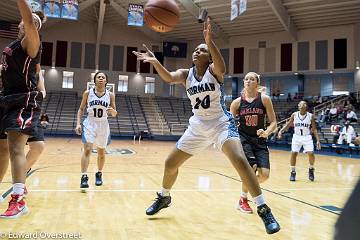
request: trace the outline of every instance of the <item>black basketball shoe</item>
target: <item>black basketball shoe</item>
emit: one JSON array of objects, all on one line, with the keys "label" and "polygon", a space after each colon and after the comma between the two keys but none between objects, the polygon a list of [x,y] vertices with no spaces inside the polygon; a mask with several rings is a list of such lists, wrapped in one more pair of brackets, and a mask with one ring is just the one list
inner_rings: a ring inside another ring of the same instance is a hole
[{"label": "black basketball shoe", "polygon": [[277,232],[280,230],[280,226],[274,217],[271,212],[271,210],[265,203],[257,208],[257,212],[259,216],[260,216],[264,223],[266,231],[268,234],[272,234]]},{"label": "black basketball shoe", "polygon": [[146,210],[146,214],[149,215],[153,215],[159,212],[161,209],[169,207],[171,203],[171,196],[161,196],[161,194],[157,192],[157,198],[155,198],[155,202]]},{"label": "black basketball shoe", "polygon": [[308,176],[310,181],[314,181],[315,177],[314,176],[314,168],[309,168],[309,170],[308,175],[310,176]]},{"label": "black basketball shoe", "polygon": [[95,185],[97,186],[101,186],[103,184],[102,177],[102,172],[97,172],[95,175]]},{"label": "black basketball shoe", "polygon": [[85,192],[87,188],[88,189],[89,188],[88,181],[88,177],[85,173],[84,176],[83,174],[81,178],[80,189],[84,192]]},{"label": "black basketball shoe", "polygon": [[291,171],[290,180],[291,181],[295,181],[296,179],[296,172],[295,171]]}]

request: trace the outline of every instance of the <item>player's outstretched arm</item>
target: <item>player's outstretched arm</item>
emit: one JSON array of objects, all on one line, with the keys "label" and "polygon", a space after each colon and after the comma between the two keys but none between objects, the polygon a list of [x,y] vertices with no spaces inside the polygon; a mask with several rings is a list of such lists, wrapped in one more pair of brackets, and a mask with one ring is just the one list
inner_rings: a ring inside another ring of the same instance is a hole
[{"label": "player's outstretched arm", "polygon": [[188,74],[189,69],[179,69],[174,72],[169,72],[156,58],[153,52],[150,50],[148,48],[144,43],[143,46],[146,50],[146,52],[145,53],[133,51],[133,54],[137,56],[137,59],[144,62],[148,62],[152,64],[158,73],[161,78],[166,82],[168,83],[181,84],[185,85],[185,81]]},{"label": "player's outstretched arm", "polygon": [[39,78],[37,85],[37,90],[41,92],[42,92],[43,96],[44,99],[46,96],[45,82],[44,77],[42,73],[40,64],[38,64],[40,63],[36,64],[36,73],[38,74]]},{"label": "player's outstretched arm", "polygon": [[280,139],[282,137],[282,133],[288,130],[288,128],[292,125],[294,121],[294,117],[295,113],[293,113],[290,118],[286,123],[282,129],[278,132],[278,138]]},{"label": "player's outstretched arm", "polygon": [[75,132],[79,135],[81,135],[81,118],[84,112],[84,110],[87,104],[88,94],[89,96],[89,92],[87,89],[83,94],[81,103],[77,113],[77,124],[75,130]]},{"label": "player's outstretched arm", "polygon": [[40,40],[37,28],[34,22],[32,12],[26,0],[17,0],[18,9],[19,9],[24,24],[25,36],[23,43],[22,42],[24,49],[25,47],[27,53],[31,58],[35,58],[38,53],[40,45]]},{"label": "player's outstretched arm", "polygon": [[230,111],[235,119],[236,115],[237,116],[239,112],[238,112],[240,105],[241,97],[239,97],[234,100],[232,102],[230,106]]},{"label": "player's outstretched arm", "polygon": [[212,37],[212,31],[210,18],[209,17],[205,23],[204,21],[204,26],[203,33],[205,42],[207,45],[213,62],[210,66],[212,71],[216,77],[218,81],[223,82],[224,80],[224,76],[226,69],[225,61],[224,60],[218,48],[215,44]]}]

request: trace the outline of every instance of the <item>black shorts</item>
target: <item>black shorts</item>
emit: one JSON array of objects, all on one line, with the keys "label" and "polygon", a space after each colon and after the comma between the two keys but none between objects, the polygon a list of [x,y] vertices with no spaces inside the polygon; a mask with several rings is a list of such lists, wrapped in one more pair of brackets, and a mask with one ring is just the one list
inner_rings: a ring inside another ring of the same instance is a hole
[{"label": "black shorts", "polygon": [[257,137],[246,136],[246,135],[240,133],[240,139],[247,159],[250,165],[252,166],[256,164],[258,168],[265,168],[270,169],[269,153],[268,146],[267,147],[266,139]]},{"label": "black shorts", "polygon": [[5,106],[3,107],[5,112],[2,123],[3,123],[2,130],[3,128],[3,132],[13,131],[17,131],[31,136],[36,136],[37,134],[40,114],[41,112],[41,105],[43,98],[42,93],[37,91],[33,91],[33,92],[17,94],[9,95],[5,96],[2,101]]},{"label": "black shorts", "polygon": [[38,131],[37,129],[36,135],[33,136],[28,138],[27,142],[31,142],[44,141],[44,130],[43,128],[38,126]]}]

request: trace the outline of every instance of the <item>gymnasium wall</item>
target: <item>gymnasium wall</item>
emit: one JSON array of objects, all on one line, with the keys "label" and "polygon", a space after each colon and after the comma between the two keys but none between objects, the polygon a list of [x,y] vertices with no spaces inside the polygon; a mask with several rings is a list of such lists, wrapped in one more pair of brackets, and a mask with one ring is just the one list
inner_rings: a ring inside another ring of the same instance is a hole
[{"label": "gymnasium wall", "polygon": [[[282,92],[286,96],[288,92],[294,93],[298,91],[299,83],[294,75],[295,71],[305,75],[305,84],[311,84],[311,78],[321,82],[319,86],[324,86],[323,77],[317,77],[306,78],[306,75],[326,74],[334,68],[334,39],[346,39],[347,46],[346,53],[347,67],[335,70],[345,74],[345,81],[350,83],[341,85],[349,88],[344,90],[360,89],[360,80],[354,81],[355,58],[360,56],[359,40],[360,36],[360,24],[328,28],[304,30],[297,31],[297,42],[286,32],[234,37],[230,38],[228,44],[220,43],[219,48],[225,53],[229,76],[238,78],[239,91],[242,87],[243,72],[234,74],[234,48],[243,48],[244,54],[242,71],[245,73],[251,70],[259,72],[263,78],[263,85],[268,86],[270,94],[276,84],[280,84],[286,92]],[[74,88],[66,91],[77,91],[81,93],[85,88],[91,74],[95,69],[87,69],[85,64],[90,62],[90,66],[95,66],[97,61],[90,59],[85,59],[86,53],[86,46],[96,43],[97,24],[93,23],[63,21],[42,30],[41,35],[44,42],[53,42],[52,62],[56,63],[56,53],[57,41],[67,41],[67,50],[66,67],[57,67],[53,69],[49,66],[43,66],[46,71],[46,86],[48,90],[61,90],[63,70],[74,72]],[[105,23],[101,42],[103,51],[100,52],[101,58],[100,65],[108,65],[108,70],[104,71],[109,75],[111,83],[117,84],[119,74],[128,75],[129,79],[128,94],[145,95],[144,90],[145,76],[155,77],[155,95],[164,96],[169,96],[170,86],[159,79],[158,75],[153,73],[152,66],[147,73],[136,74],[136,70],[140,67],[138,62],[135,71],[127,73],[127,47],[134,47],[142,51],[142,43],[162,49],[162,42],[156,42],[150,39],[140,31],[135,31],[129,27],[121,27]],[[177,58],[164,58],[164,64],[170,71],[191,66],[191,55],[194,48],[203,41],[199,32],[199,40],[188,42],[187,59]],[[81,68],[69,68],[75,63],[71,58],[72,44],[81,44],[81,54],[80,58]],[[117,46],[123,48],[123,60],[114,59],[114,50]],[[175,88],[175,97],[185,97],[184,87],[178,84]],[[280,71],[282,66],[281,59],[291,63],[289,71]],[[2,48],[10,41],[7,39],[0,39],[0,47]],[[280,52],[282,48],[291,50],[290,55],[286,56]],[[122,65],[119,71],[113,71],[115,61]],[[311,95],[314,91],[305,86],[304,91],[306,95]],[[322,95],[332,93],[333,89],[320,91]],[[259,48],[259,41],[266,45]],[[353,72],[352,76],[346,75],[347,72]],[[171,39],[163,39],[171,41],[182,41]],[[328,84],[325,86],[334,86]]]}]

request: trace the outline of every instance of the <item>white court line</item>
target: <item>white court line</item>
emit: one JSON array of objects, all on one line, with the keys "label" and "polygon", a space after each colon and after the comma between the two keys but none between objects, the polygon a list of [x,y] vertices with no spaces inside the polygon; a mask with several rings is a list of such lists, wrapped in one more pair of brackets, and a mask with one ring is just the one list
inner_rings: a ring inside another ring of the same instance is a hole
[{"label": "white court line", "polygon": [[[338,191],[353,190],[353,188],[290,188],[286,189],[273,189],[271,190],[277,193],[279,192],[294,191]],[[158,189],[93,189],[89,188],[91,189],[86,189],[87,192],[155,192],[160,190]],[[174,189],[170,191],[173,192],[238,192],[241,190],[237,189]],[[29,192],[78,192],[82,190],[83,189],[30,189]],[[4,190],[0,190],[1,191],[5,191],[8,189],[2,189]]]},{"label": "white court line", "polygon": [[329,188],[323,187],[325,188],[295,188],[279,189],[270,189],[275,192],[294,191],[335,191],[348,190],[352,190],[355,188]]}]

